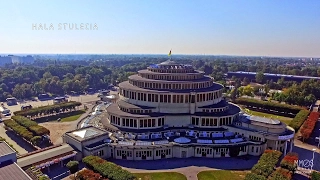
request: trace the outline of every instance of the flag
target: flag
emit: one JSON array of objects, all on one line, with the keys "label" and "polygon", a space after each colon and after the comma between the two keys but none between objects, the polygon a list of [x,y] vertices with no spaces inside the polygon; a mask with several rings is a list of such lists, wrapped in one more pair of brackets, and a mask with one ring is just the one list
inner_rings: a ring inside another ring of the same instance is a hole
[{"label": "flag", "polygon": [[171,56],[171,51],[170,49],[168,56]]}]

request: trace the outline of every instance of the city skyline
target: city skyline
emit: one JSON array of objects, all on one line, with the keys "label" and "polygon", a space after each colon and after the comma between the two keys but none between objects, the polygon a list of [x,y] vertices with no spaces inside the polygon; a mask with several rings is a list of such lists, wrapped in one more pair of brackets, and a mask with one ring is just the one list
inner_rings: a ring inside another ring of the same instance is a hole
[{"label": "city skyline", "polygon": [[[49,1],[45,3],[36,0],[25,2],[11,1],[7,2],[1,1],[0,6],[5,7],[0,13],[0,23],[5,25],[0,30],[0,40],[0,54],[167,54],[172,48],[172,54],[197,55],[261,56],[280,57],[320,57],[320,36],[319,32],[320,26],[318,9],[320,2],[316,1],[228,1],[195,1],[191,2],[177,1],[156,1],[150,2],[141,0],[138,4],[134,1],[95,1],[91,2],[79,1],[75,4],[71,1]],[[67,23],[67,28],[59,30],[60,24]],[[48,30],[41,30],[39,24],[47,26]],[[82,25],[88,28],[81,30],[75,30],[75,25],[79,29]],[[92,28],[96,25],[96,29]]]}]

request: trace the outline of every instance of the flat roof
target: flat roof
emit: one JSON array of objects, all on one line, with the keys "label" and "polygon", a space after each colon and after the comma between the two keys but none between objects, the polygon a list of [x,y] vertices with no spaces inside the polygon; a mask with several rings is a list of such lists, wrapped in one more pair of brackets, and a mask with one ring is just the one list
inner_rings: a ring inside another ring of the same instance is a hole
[{"label": "flat roof", "polygon": [[60,146],[35,153],[17,159],[17,163],[20,167],[24,167],[35,164],[41,162],[42,162],[48,159],[62,155],[67,153],[71,153],[75,151],[74,150],[69,144],[62,144]]},{"label": "flat roof", "polygon": [[0,179],[5,180],[11,180],[9,179],[16,180],[32,180],[16,163],[12,162],[7,162],[9,163],[4,163],[0,165]]},{"label": "flat roof", "polygon": [[0,141],[0,157],[6,155],[14,153],[16,153],[6,142],[2,141]]},{"label": "flat roof", "polygon": [[237,106],[232,104],[228,104],[229,108],[225,111],[221,112],[195,112],[194,114],[186,113],[178,113],[180,112],[174,113],[156,113],[158,112],[146,113],[136,114],[127,112],[120,110],[117,104],[113,103],[106,108],[106,110],[108,113],[124,117],[141,118],[157,117],[166,116],[174,116],[193,115],[193,116],[216,117],[232,115],[239,113],[242,110]]},{"label": "flat roof", "polygon": [[109,132],[106,131],[102,129],[100,129],[96,127],[90,126],[88,126],[86,127],[72,131],[66,133],[66,135],[67,135],[79,141],[83,141],[89,139],[99,136],[104,135],[109,135]]},{"label": "flat roof", "polygon": [[[219,90],[225,87],[222,86],[224,85],[219,84],[214,82],[212,86],[207,88],[195,89],[184,89],[180,90],[164,89],[155,89],[141,88],[133,85],[128,82],[130,81],[125,81],[121,83],[119,83],[119,88],[122,88],[126,90],[128,89],[134,91],[144,92],[157,93],[168,93],[172,92],[177,93],[182,93],[199,92],[207,92]],[[169,81],[168,81],[168,82],[172,83]]]},{"label": "flat roof", "polygon": [[162,73],[158,72],[150,71],[147,69],[142,69],[144,70],[139,70],[138,73],[154,74],[157,75],[180,75],[178,76],[185,75],[193,75],[200,74],[204,74],[204,72],[199,70],[194,70],[194,72],[190,73],[192,72],[178,73]]},{"label": "flat roof", "polygon": [[202,78],[190,80],[174,80],[158,79],[150,79],[142,77],[137,74],[134,75],[132,75],[128,77],[128,79],[133,80],[135,80],[145,82],[150,82],[167,83],[188,83],[192,84],[190,83],[203,82],[207,82],[213,79],[207,76],[203,76]]},{"label": "flat roof", "polygon": [[118,105],[125,108],[134,109],[153,109],[157,107],[155,107],[144,106],[132,104],[121,100],[120,99],[117,103]]}]

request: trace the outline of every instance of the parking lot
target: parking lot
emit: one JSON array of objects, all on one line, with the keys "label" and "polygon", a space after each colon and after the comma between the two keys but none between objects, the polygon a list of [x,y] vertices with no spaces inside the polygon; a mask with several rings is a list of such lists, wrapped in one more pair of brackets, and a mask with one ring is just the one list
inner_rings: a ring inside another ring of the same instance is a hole
[{"label": "parking lot", "polygon": [[[37,107],[51,105],[53,104],[53,100],[41,101],[37,100],[39,101],[27,101],[21,102],[16,105],[12,106],[9,106],[5,103],[7,102],[2,102],[5,108],[9,109],[11,113],[17,111],[21,110],[21,106],[24,105],[30,105],[33,107]],[[97,97],[98,96],[97,92],[96,94],[88,95],[70,96],[68,98],[69,101],[77,101],[86,104],[90,103],[94,103],[101,98]],[[4,119],[8,119],[11,117],[9,116],[5,117],[2,118]]]}]

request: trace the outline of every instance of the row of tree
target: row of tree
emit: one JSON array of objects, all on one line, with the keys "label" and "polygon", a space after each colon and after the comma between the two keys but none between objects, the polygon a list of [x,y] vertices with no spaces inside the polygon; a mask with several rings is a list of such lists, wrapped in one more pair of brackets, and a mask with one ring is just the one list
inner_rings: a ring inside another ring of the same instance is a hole
[{"label": "row of tree", "polygon": [[303,141],[309,138],[314,129],[319,118],[319,112],[311,112],[308,118],[304,123],[303,126],[302,126],[300,131],[303,139]]},{"label": "row of tree", "polygon": [[294,106],[286,104],[276,103],[278,102],[263,101],[251,98],[244,98],[242,97],[235,100],[236,105],[237,104],[240,104],[245,106],[249,108],[258,109],[269,112],[270,113],[277,112],[287,114],[297,114],[300,110],[305,109],[305,108],[298,106]]},{"label": "row of tree", "polygon": [[[10,65],[0,69],[0,100],[4,101],[7,97],[14,96],[19,99],[30,98],[42,93],[50,93],[60,95],[73,91],[80,92],[87,90],[87,88],[102,89],[107,88],[109,84],[114,84],[126,80],[128,76],[138,71],[147,67],[151,64],[155,64],[167,60],[167,57],[161,56],[109,56],[99,55],[87,57],[81,60],[70,61],[70,57],[61,58],[61,57],[40,55],[35,57],[36,61],[33,65]],[[315,61],[302,61],[297,59],[275,58],[241,57],[203,56],[178,56],[174,57],[177,62],[185,64],[191,64],[197,69],[203,70],[207,75],[211,75],[215,80],[225,84],[224,74],[230,71],[245,71],[258,72],[257,77],[258,82],[264,82],[264,78],[262,73],[269,73],[316,76],[320,76],[320,69],[318,65]],[[271,82],[270,85],[278,85],[281,90],[283,82],[275,83]],[[248,83],[248,78],[244,80]],[[78,59],[79,57],[73,57]]]},{"label": "row of tree", "polygon": [[23,116],[33,118],[38,118],[44,116],[49,116],[67,112],[73,111],[77,108],[75,107],[81,106],[81,103],[79,102],[72,101],[68,102],[65,102],[57,104],[51,105],[28,109],[23,110],[14,112],[15,115]]},{"label": "row of tree", "polygon": [[100,157],[90,155],[82,159],[83,163],[90,169],[95,170],[93,171],[97,172],[104,177],[109,179],[112,180],[134,180],[135,178],[135,176],[131,173],[128,171],[123,169],[119,166],[113,163],[112,163],[100,158]]},{"label": "row of tree", "polygon": [[43,140],[42,136],[45,135],[50,135],[50,131],[46,128],[37,124],[35,121],[31,121],[31,120],[25,117],[21,116],[12,116],[12,119],[8,120],[4,120],[4,123],[7,128],[9,128],[26,140],[29,141],[34,145],[39,145],[42,141]]},{"label": "row of tree", "polygon": [[252,167],[251,172],[246,175],[245,180],[266,180],[275,170],[275,168],[274,168],[278,162],[282,154],[280,151],[272,150],[266,150],[262,155],[259,160],[257,164],[256,164]]},{"label": "row of tree", "polygon": [[291,127],[297,132],[300,128],[303,123],[304,123],[308,116],[310,112],[311,111],[305,110],[300,110],[299,113],[296,114],[296,115],[291,121],[289,125]]}]

